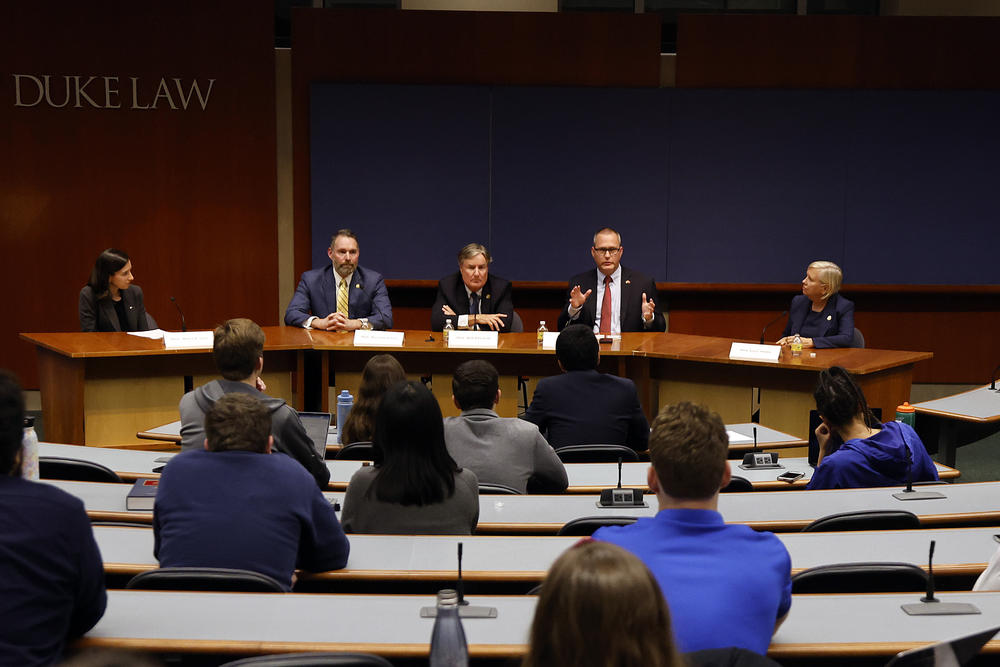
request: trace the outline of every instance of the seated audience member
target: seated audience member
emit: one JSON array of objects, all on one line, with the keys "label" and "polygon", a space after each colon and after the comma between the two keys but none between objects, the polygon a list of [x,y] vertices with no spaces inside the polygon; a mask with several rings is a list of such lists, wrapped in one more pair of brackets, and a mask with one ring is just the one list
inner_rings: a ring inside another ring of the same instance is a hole
[{"label": "seated audience member", "polygon": [[387,289],[381,274],[359,266],[359,247],[356,235],[350,229],[340,229],[332,238],[327,253],[331,261],[329,266],[304,272],[286,311],[284,321],[286,325],[333,331],[353,331],[366,325],[377,330],[392,328],[392,311]]},{"label": "seated audience member", "polygon": [[717,509],[719,490],[730,482],[730,470],[727,463],[728,441],[725,427],[718,415],[690,402],[665,406],[654,421],[650,441],[651,466],[647,482],[660,507],[655,517],[641,518],[630,526],[600,528],[593,538],[618,544],[637,555],[654,574],[665,596],[674,624],[674,633],[681,652],[737,646],[765,655],[772,635],[789,610],[791,603],[790,557],[783,543],[772,533],[756,531],[746,525],[727,525]]},{"label": "seated audience member", "polygon": [[638,558],[615,545],[587,540],[569,548],[552,565],[543,583],[530,633],[530,645],[521,667],[683,667],[687,664],[678,656],[672,635],[670,614],[654,577]]},{"label": "seated audience member", "polygon": [[788,321],[782,338],[777,341],[778,346],[791,344],[795,334],[799,334],[803,348],[823,348],[850,347],[853,339],[854,329],[854,303],[838,293],[844,277],[839,266],[830,261],[818,261],[810,263],[802,283],[802,294],[795,296],[790,304]]},{"label": "seated audience member", "polygon": [[474,471],[480,483],[504,484],[525,494],[530,480],[534,491],[564,492],[568,484],[567,475],[563,464],[534,424],[515,418],[502,418],[492,409],[500,400],[498,372],[492,364],[482,359],[463,362],[455,371],[452,382],[454,403],[462,412],[460,416],[446,418],[444,422],[445,441],[449,452],[459,466]]},{"label": "seated audience member", "polygon": [[817,410],[823,422],[815,430],[819,447],[818,463],[806,489],[826,489],[904,485],[909,477],[914,481],[930,481],[938,479],[937,469],[920,438],[909,425],[894,420],[881,425],[869,408],[863,392],[846,370],[837,366],[820,372],[814,395]]},{"label": "seated audience member", "polygon": [[23,666],[50,665],[59,659],[67,643],[91,629],[104,614],[106,603],[103,563],[82,501],[51,485],[20,478],[25,400],[16,379],[6,372],[0,372],[0,664]]},{"label": "seated audience member", "polygon": [[357,398],[350,411],[341,430],[341,443],[346,444],[373,440],[375,421],[376,414],[384,394],[394,384],[405,379],[405,371],[396,358],[389,354],[379,354],[370,358],[363,369],[362,379]]},{"label": "seated audience member", "polygon": [[214,330],[213,354],[216,365],[224,379],[210,382],[184,395],[180,402],[182,451],[203,449],[205,436],[204,421],[205,415],[222,396],[231,393],[240,393],[254,397],[267,407],[271,415],[271,434],[274,438],[274,451],[291,456],[311,473],[320,489],[326,489],[331,474],[323,459],[316,450],[295,410],[282,399],[271,397],[263,393],[266,388],[260,377],[263,366],[264,333],[258,325],[249,319],[240,318],[229,320]]},{"label": "seated audience member", "polygon": [[105,332],[144,331],[151,328],[144,308],[143,293],[139,285],[133,285],[132,264],[128,255],[122,250],[108,248],[101,253],[97,259],[88,282],[79,293],[78,310],[81,332]]},{"label": "seated audience member", "polygon": [[666,331],[666,321],[663,313],[656,309],[657,290],[653,279],[620,264],[624,250],[620,234],[612,228],[604,227],[594,235],[591,253],[597,267],[570,278],[566,305],[562,308],[557,322],[559,331],[572,324],[583,324],[592,328],[595,333],[611,333],[651,331]]},{"label": "seated audience member", "polygon": [[377,413],[374,445],[376,452],[375,466],[362,467],[350,479],[343,506],[342,519],[345,530],[356,533],[418,534],[471,534],[477,525],[479,512],[478,481],[472,470],[459,468],[447,451],[444,440],[442,415],[436,399],[421,383],[409,381],[397,383],[385,395]]},{"label": "seated audience member", "polygon": [[600,355],[599,344],[590,327],[583,325],[571,325],[561,332],[556,343],[556,355],[563,375],[544,378],[539,381],[530,404],[522,418],[536,424],[554,448],[579,444],[613,444],[626,445],[638,451],[646,451],[649,433],[649,425],[640,405],[634,382],[629,379],[601,373],[597,371]]},{"label": "seated audience member", "polygon": [[183,452],[170,460],[162,474],[154,505],[154,555],[163,567],[212,567],[246,569],[268,575],[290,590],[295,568],[316,572],[344,568],[350,548],[333,508],[300,465],[286,456],[272,456],[271,413],[267,405],[251,396],[236,393],[222,396],[205,415],[205,449]]},{"label": "seated audience member", "polygon": [[431,330],[442,331],[446,319],[450,318],[455,329],[489,329],[509,333],[513,318],[512,289],[509,281],[489,273],[489,265],[492,261],[491,255],[483,245],[471,242],[458,253],[459,272],[445,277],[439,281],[436,298],[431,313]]}]

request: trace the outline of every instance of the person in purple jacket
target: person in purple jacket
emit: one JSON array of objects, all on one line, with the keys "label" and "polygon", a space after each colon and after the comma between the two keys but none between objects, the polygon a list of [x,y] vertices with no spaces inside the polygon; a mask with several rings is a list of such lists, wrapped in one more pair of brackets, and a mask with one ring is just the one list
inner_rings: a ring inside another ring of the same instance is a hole
[{"label": "person in purple jacket", "polygon": [[910,478],[914,481],[933,481],[939,479],[936,467],[919,437],[909,425],[894,420],[881,425],[869,408],[863,392],[846,370],[837,365],[820,373],[814,396],[822,422],[815,430],[819,447],[819,457],[816,469],[806,489],[829,489],[905,485]]},{"label": "person in purple jacket", "polygon": [[789,317],[781,339],[777,341],[777,345],[790,345],[797,333],[800,337],[803,348],[832,348],[853,346],[855,304],[838,293],[844,277],[840,266],[830,261],[815,261],[810,264],[802,281],[802,294],[794,297],[789,308]]}]

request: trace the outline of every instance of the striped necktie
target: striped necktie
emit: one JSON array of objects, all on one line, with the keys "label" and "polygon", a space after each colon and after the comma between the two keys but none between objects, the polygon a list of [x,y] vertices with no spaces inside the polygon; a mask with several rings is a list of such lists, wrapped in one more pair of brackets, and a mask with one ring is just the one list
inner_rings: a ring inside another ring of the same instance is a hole
[{"label": "striped necktie", "polygon": [[349,300],[348,293],[348,282],[346,278],[342,278],[338,286],[337,299],[337,312],[344,314],[346,317],[348,314],[348,304]]}]

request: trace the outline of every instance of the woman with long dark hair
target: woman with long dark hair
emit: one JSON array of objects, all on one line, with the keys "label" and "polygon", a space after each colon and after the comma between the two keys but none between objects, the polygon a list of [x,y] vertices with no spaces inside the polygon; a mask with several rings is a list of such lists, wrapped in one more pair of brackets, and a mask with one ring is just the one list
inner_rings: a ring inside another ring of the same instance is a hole
[{"label": "woman with long dark hair", "polygon": [[144,307],[142,289],[133,284],[132,264],[127,253],[116,248],[108,248],[101,253],[96,261],[87,285],[81,289],[79,297],[79,316],[81,331],[87,332],[100,331],[143,331],[151,329]]},{"label": "woman with long dark hair", "polygon": [[359,533],[418,534],[471,534],[477,525],[479,512],[478,481],[473,472],[457,466],[445,447],[442,415],[436,399],[420,382],[404,381],[396,384],[385,394],[377,413],[374,440],[376,455],[375,465],[363,467],[352,476],[345,497],[341,521],[345,531]]},{"label": "woman with long dark hair", "polygon": [[389,354],[379,354],[370,358],[364,367],[361,384],[358,391],[358,398],[354,403],[341,429],[341,443],[347,444],[373,440],[375,428],[375,417],[384,395],[392,385],[405,379],[405,371],[396,358]]},{"label": "woman with long dark hair", "polygon": [[848,371],[841,367],[835,366],[820,372],[814,395],[816,406],[822,421],[815,431],[820,449],[818,463],[807,489],[851,488],[902,485],[910,478],[914,481],[938,480],[937,470],[924,445],[914,430],[908,424],[892,421],[881,424],[869,408],[865,396]]},{"label": "woman with long dark hair", "polygon": [[530,647],[521,667],[603,667],[610,664],[619,667],[681,667],[686,664],[677,654],[671,628],[670,614],[656,579],[638,558],[621,547],[601,541],[587,541],[570,548],[557,559],[546,576],[536,608],[530,635]]}]

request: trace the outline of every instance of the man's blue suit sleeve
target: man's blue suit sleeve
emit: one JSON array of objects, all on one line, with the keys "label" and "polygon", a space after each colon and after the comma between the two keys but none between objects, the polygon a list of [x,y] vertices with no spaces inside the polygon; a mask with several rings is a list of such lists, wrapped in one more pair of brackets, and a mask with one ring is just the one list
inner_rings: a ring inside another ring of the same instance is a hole
[{"label": "man's blue suit sleeve", "polygon": [[393,325],[392,311],[387,289],[383,278],[379,275],[372,297],[372,310],[371,314],[367,316],[369,322],[373,329],[382,330],[391,329]]},{"label": "man's blue suit sleeve", "polygon": [[[292,299],[285,312],[284,321],[287,326],[302,326],[307,319],[313,315],[310,306],[311,301],[309,289],[304,276],[300,280]],[[325,317],[329,313],[321,315],[316,314],[317,317]]]}]

